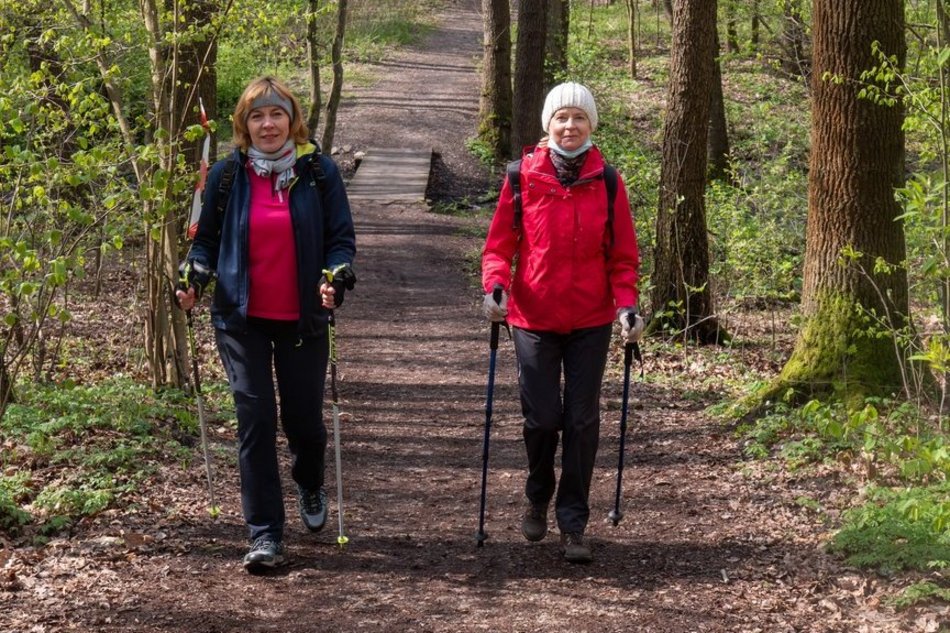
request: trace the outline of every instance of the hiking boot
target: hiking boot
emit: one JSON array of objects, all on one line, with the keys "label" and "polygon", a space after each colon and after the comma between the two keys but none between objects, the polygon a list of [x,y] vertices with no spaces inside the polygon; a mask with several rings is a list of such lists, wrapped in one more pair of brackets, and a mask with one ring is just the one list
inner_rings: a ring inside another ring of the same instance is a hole
[{"label": "hiking boot", "polygon": [[298,505],[301,518],[306,528],[312,532],[318,532],[323,529],[326,522],[328,511],[328,502],[326,490],[322,487],[314,490],[308,490],[298,486]]},{"label": "hiking boot", "polygon": [[542,540],[546,535],[548,530],[547,517],[547,504],[537,504],[529,502],[522,519],[522,532],[524,537],[529,541],[534,542]]},{"label": "hiking boot", "polygon": [[281,541],[270,535],[264,535],[255,540],[243,560],[243,565],[248,572],[254,574],[261,573],[274,568],[282,564],[285,559],[285,550]]},{"label": "hiking boot", "polygon": [[592,562],[592,553],[589,545],[581,532],[574,532],[572,533],[563,533],[561,536],[561,544],[565,560],[572,563],[588,563]]}]

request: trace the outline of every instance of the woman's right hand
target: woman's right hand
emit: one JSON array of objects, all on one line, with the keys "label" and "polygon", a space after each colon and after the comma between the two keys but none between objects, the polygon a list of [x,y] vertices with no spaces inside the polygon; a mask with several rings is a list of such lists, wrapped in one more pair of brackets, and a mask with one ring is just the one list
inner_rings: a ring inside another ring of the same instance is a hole
[{"label": "woman's right hand", "polygon": [[181,309],[187,312],[193,308],[196,302],[195,290],[194,287],[189,287],[187,292],[180,290],[176,290],[176,295],[178,304]]}]

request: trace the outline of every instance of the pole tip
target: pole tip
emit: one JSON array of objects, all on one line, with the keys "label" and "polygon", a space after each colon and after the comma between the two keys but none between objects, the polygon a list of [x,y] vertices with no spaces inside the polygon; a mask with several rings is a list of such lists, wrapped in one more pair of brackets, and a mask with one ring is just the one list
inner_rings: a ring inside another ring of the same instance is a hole
[{"label": "pole tip", "polygon": [[613,510],[609,513],[608,517],[611,521],[614,527],[618,526],[619,522],[623,517],[623,513],[619,510]]},{"label": "pole tip", "polygon": [[483,547],[484,543],[488,538],[488,536],[485,532],[481,531],[476,534],[477,547],[479,548]]}]

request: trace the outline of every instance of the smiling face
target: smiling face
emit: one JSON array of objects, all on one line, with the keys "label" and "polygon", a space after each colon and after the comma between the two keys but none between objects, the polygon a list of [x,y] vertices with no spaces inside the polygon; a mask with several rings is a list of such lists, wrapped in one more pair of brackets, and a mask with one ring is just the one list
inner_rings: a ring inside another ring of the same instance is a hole
[{"label": "smiling face", "polygon": [[583,110],[573,107],[567,107],[556,111],[550,121],[548,130],[551,140],[563,149],[570,151],[580,148],[589,138],[592,130],[591,120]]},{"label": "smiling face", "polygon": [[260,108],[256,108],[251,111],[247,119],[247,127],[252,145],[262,152],[271,153],[281,149],[289,137],[291,123],[290,116],[283,108],[276,106],[265,106]]}]

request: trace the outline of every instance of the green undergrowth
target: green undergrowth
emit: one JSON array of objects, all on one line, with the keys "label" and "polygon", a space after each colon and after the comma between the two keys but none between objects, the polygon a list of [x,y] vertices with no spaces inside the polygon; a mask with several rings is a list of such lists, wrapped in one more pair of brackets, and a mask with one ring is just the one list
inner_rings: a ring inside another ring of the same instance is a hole
[{"label": "green undergrowth", "polygon": [[935,579],[912,585],[893,599],[897,606],[907,606],[921,600],[938,599],[950,601],[950,577],[946,571],[950,563],[950,454],[945,429],[936,417],[923,417],[917,404],[868,398],[862,408],[854,409],[839,403],[824,403],[813,400],[798,408],[780,404],[766,415],[737,429],[747,456],[756,460],[778,455],[789,470],[804,470],[816,464],[839,466],[862,474],[866,483],[854,506],[843,512],[839,526],[828,546],[829,551],[841,556],[850,564],[890,575],[902,571],[932,573]]},{"label": "green undergrowth", "polygon": [[0,464],[0,532],[12,537],[31,536],[38,542],[68,528],[84,517],[93,516],[108,508],[121,506],[157,469],[159,464],[192,459],[198,430],[194,401],[184,393],[171,390],[156,394],[146,386],[127,378],[117,377],[91,386],[68,383],[45,385],[23,385],[17,390],[18,402],[11,405],[0,423]]}]

